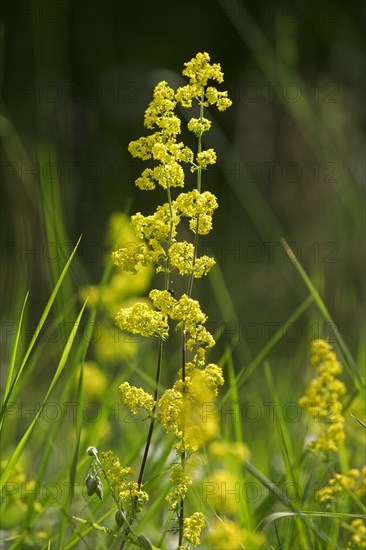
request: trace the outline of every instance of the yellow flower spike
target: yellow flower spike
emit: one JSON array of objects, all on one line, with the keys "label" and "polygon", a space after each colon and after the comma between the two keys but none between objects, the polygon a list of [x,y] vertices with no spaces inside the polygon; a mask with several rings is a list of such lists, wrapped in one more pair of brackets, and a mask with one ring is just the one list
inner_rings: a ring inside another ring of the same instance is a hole
[{"label": "yellow flower spike", "polygon": [[328,484],[319,490],[316,495],[318,500],[321,502],[337,501],[345,495],[350,492],[354,493],[359,498],[364,498],[365,494],[365,474],[366,466],[361,471],[355,468],[350,469],[344,474],[335,473],[333,477],[328,482]]},{"label": "yellow flower spike", "polygon": [[184,524],[183,535],[186,540],[194,546],[198,546],[200,544],[200,540],[201,532],[205,524],[204,517],[201,512],[196,512],[189,517],[184,518]]},{"label": "yellow flower spike", "polygon": [[175,133],[180,133],[180,119],[173,114],[176,104],[174,90],[168,85],[166,81],[159,82],[153,91],[153,99],[145,113],[144,124],[147,128],[152,129],[155,125],[159,127],[166,127],[165,120],[172,117],[177,125],[175,128]]},{"label": "yellow flower spike", "polygon": [[312,355],[310,360],[310,364],[317,369],[318,376],[309,382],[305,395],[299,399],[299,405],[321,425],[321,432],[316,438],[312,440],[309,446],[315,452],[337,452],[339,445],[345,440],[345,433],[344,426],[345,420],[342,414],[342,405],[339,398],[346,393],[345,385],[339,380],[335,378],[335,375],[341,372],[342,368],[335,355],[330,344],[321,339],[317,339],[311,344]]},{"label": "yellow flower spike", "polygon": [[188,486],[192,484],[192,479],[190,475],[188,475],[182,465],[173,465],[170,472],[170,482],[174,488],[167,496],[166,499],[170,505],[172,510],[177,510],[181,501],[185,498],[188,490]]},{"label": "yellow flower spike", "polygon": [[357,518],[351,522],[351,526],[353,533],[351,538],[347,545],[346,550],[364,550],[366,547],[366,527],[365,522],[361,518]]},{"label": "yellow flower spike", "polygon": [[[152,100],[145,111],[144,126],[153,132],[129,143],[129,151],[132,156],[152,163],[136,180],[136,185],[143,190],[152,191],[157,185],[166,190],[167,202],[157,208],[153,214],[146,216],[139,212],[132,216],[131,224],[137,240],[132,247],[126,245],[113,254],[113,261],[123,269],[135,273],[148,265],[164,275],[163,290],[151,289],[149,296],[151,303],[140,302],[119,311],[115,323],[123,330],[146,337],[158,335],[158,362],[153,397],[141,388],[133,387],[126,381],[120,387],[123,402],[136,414],[142,407],[150,413],[150,425],[137,484],[130,482],[121,487],[118,500],[130,506],[132,523],[146,498],[141,488],[155,421],[157,419],[164,430],[173,435],[180,464],[172,466],[170,479],[172,489],[167,498],[171,508],[176,514],[179,527],[179,548],[183,548],[183,537],[191,545],[200,545],[200,534],[204,523],[203,514],[198,512],[186,518],[184,502],[192,478],[187,469],[192,453],[217,436],[218,420],[212,413],[207,420],[202,413],[203,403],[214,400],[224,381],[221,368],[212,363],[206,364],[206,351],[216,342],[204,325],[207,319],[198,302],[192,298],[193,280],[207,274],[216,262],[208,256],[198,256],[198,236],[208,234],[212,228],[212,217],[218,205],[216,197],[208,191],[201,192],[201,172],[217,161],[214,149],[202,150],[202,135],[211,129],[211,121],[203,116],[205,106],[213,105],[221,111],[232,105],[226,91],[221,92],[212,86],[206,87],[209,81],[223,82],[223,75],[220,65],[211,63],[209,54],[202,52],[185,64],[183,75],[188,77],[189,83],[175,91],[164,80],[155,86]],[[168,335],[171,321],[175,322],[175,329],[182,333],[183,358],[178,380],[159,397],[160,385],[160,373],[163,366],[163,344]],[[197,154],[178,140],[182,124],[177,114],[177,103],[190,108],[194,99],[199,109],[199,117],[188,121],[188,129],[198,138]],[[185,186],[185,172],[181,163],[187,163],[196,174],[196,189],[176,195],[176,188]],[[187,293],[174,297],[171,285],[176,274],[187,278]],[[178,241],[181,221],[193,232],[192,242]],[[125,530],[125,537],[133,530],[128,526]]]}]

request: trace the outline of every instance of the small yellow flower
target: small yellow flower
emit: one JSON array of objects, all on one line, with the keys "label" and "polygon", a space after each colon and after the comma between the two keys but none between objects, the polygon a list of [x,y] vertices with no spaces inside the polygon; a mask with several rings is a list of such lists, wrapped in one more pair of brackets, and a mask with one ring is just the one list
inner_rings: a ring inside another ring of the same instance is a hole
[{"label": "small yellow flower", "polygon": [[366,527],[365,523],[361,518],[357,518],[351,522],[351,527],[353,531],[353,534],[350,541],[348,543],[346,550],[364,550],[366,547]]},{"label": "small yellow flower", "polygon": [[212,149],[208,149],[197,154],[197,163],[202,169],[206,169],[208,165],[217,163],[216,162],[217,158],[215,151]]},{"label": "small yellow flower", "polygon": [[204,517],[201,512],[195,512],[192,516],[184,518],[184,524],[183,535],[189,543],[190,543],[194,546],[198,546],[200,544],[200,540],[201,532],[205,524]]},{"label": "small yellow flower", "polygon": [[199,258],[194,258],[194,249],[193,244],[184,241],[173,243],[171,246],[168,254],[170,262],[170,266],[177,269],[181,276],[193,274],[194,278],[199,278],[207,274],[215,264],[215,260],[208,256],[203,256]]},{"label": "small yellow flower", "polygon": [[112,253],[112,260],[115,265],[119,266],[122,270],[136,274],[139,270],[140,266],[148,266],[156,258],[152,254],[148,247],[144,244],[139,244],[131,243],[131,245],[127,247],[122,248]]},{"label": "small yellow flower", "polygon": [[220,92],[214,87],[208,87],[205,94],[208,104],[214,105],[216,104],[219,111],[223,111],[232,105],[232,101],[228,97],[228,91]]},{"label": "small yellow flower", "polygon": [[188,129],[192,132],[198,137],[200,136],[211,128],[211,121],[205,118],[206,117],[203,117],[199,118],[191,118],[189,122],[188,123]]},{"label": "small yellow flower", "polygon": [[124,488],[120,491],[119,496],[120,501],[125,505],[132,505],[137,511],[141,510],[145,502],[149,501],[149,495],[143,490],[139,487],[137,482],[130,481],[126,483]]},{"label": "small yellow flower", "polygon": [[150,413],[152,412],[155,403],[153,397],[142,389],[132,386],[127,382],[125,382],[119,386],[122,397],[122,401],[129,407],[132,413],[136,414],[142,407]]},{"label": "small yellow flower", "polygon": [[174,486],[174,490],[169,493],[166,498],[170,505],[173,510],[175,510],[178,508],[180,501],[184,499],[186,495],[188,490],[188,486],[192,483],[192,478],[186,472],[182,465],[175,465],[171,467],[170,478],[170,483]]},{"label": "small yellow flower", "polygon": [[349,492],[356,494],[358,498],[364,498],[365,494],[366,472],[366,467],[363,467],[361,471],[355,468],[350,469],[346,474],[335,473],[333,477],[328,482],[328,484],[317,492],[317,497],[320,502],[336,501]]},{"label": "small yellow flower", "polygon": [[210,55],[206,52],[198,53],[195,58],[192,58],[189,62],[185,63],[185,68],[182,73],[182,74],[190,79],[190,84],[197,84],[201,86],[206,86],[209,79],[210,80],[217,80],[220,84],[223,80],[223,74],[221,70],[220,64],[210,64]]},{"label": "small yellow flower", "polygon": [[344,441],[345,437],[344,424],[345,420],[342,414],[342,405],[339,398],[346,392],[345,385],[334,376],[341,372],[342,368],[330,346],[326,341],[319,339],[312,342],[312,356],[310,360],[311,365],[317,368],[317,377],[310,381],[304,396],[299,399],[300,406],[313,417],[315,421],[321,423],[321,432],[317,438],[310,442],[310,448],[315,452],[337,452],[339,444]]},{"label": "small yellow flower", "polygon": [[[168,85],[166,81],[162,81],[156,85],[153,94],[153,99],[145,113],[144,125],[151,130],[155,125],[159,127],[165,127],[165,119],[172,117],[177,118],[173,114],[176,104],[174,90]],[[180,127],[180,122],[178,118],[179,124],[179,128],[177,133],[179,133]]]},{"label": "small yellow flower", "polygon": [[217,199],[212,193],[208,192],[199,193],[198,189],[187,193],[182,193],[179,195],[174,203],[180,216],[191,218],[189,224],[190,229],[195,233],[197,229],[197,219],[198,221],[198,234],[204,235],[210,232],[212,225],[212,218],[214,211],[218,206]]},{"label": "small yellow flower", "polygon": [[133,474],[133,469],[129,467],[125,467],[121,465],[120,461],[112,451],[108,451],[100,453],[99,458],[101,462],[111,484],[115,487],[118,492],[123,491],[127,483],[125,479],[128,476]]},{"label": "small yellow flower", "polygon": [[154,335],[159,335],[163,338],[168,337],[168,326],[166,318],[162,314],[161,312],[151,309],[147,304],[140,302],[129,308],[122,308],[118,313],[116,317],[116,325],[122,330],[126,331],[146,337]]}]

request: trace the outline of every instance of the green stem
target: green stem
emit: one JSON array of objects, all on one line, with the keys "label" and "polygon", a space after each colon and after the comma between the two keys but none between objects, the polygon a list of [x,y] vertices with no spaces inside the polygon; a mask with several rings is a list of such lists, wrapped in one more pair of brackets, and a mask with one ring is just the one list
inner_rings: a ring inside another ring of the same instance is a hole
[{"label": "green stem", "polygon": [[[162,366],[163,350],[164,339],[159,335],[158,354],[157,365],[153,397],[154,399],[154,405],[151,413],[150,424],[145,446],[143,457],[140,468],[138,479],[138,489],[141,489],[145,469],[151,444],[154,427],[155,427],[157,403],[159,394],[160,378]],[[169,289],[170,268],[168,252],[171,245],[173,229],[173,210],[170,189],[168,185],[167,189],[167,193],[170,211],[171,220],[167,248],[167,255],[164,286],[166,291]],[[120,550],[123,550],[127,539],[124,539],[121,543]],[[130,526],[128,526],[124,533],[125,538],[127,536],[130,528]],[[131,526],[135,518],[132,518],[130,524]]]},{"label": "green stem", "polygon": [[156,417],[156,411],[160,378],[162,362],[163,341],[162,337],[159,337],[158,356],[156,376],[155,382],[154,395],[154,405],[152,410],[150,424],[143,457],[140,469],[138,480],[138,487],[140,491],[142,483],[145,468],[152,439],[152,435],[155,423]]},{"label": "green stem", "polygon": [[[184,328],[183,332],[182,345],[182,365],[183,399],[183,416],[182,437],[183,447],[184,449],[185,428],[184,423],[185,413],[184,409],[185,405],[184,400],[185,389],[184,385],[186,377],[186,331]],[[179,517],[178,521],[179,527],[179,538],[178,547],[180,548],[183,543],[184,514],[184,499],[181,499],[179,507]],[[186,453],[183,449],[180,456],[182,469],[185,470]]]},{"label": "green stem", "polygon": [[[154,405],[152,411],[149,430],[146,442],[138,479],[138,485],[140,490],[142,484],[143,476],[147,460],[152,438],[152,436],[156,418],[156,412],[160,381],[163,351],[163,338],[159,336],[158,356],[154,392]],[[169,185],[167,188],[167,192],[171,218],[167,250],[169,250],[171,244],[173,228],[173,215],[171,195]],[[168,252],[167,253],[166,267],[165,274],[165,290],[169,290],[169,280],[170,272]]]},{"label": "green stem", "polygon": [[[189,277],[187,292],[188,297],[191,297],[192,293],[194,277],[194,269],[197,256],[198,244],[199,214],[197,216],[195,235],[194,238],[194,248],[192,266],[192,271]],[[184,407],[184,396],[185,390],[184,385],[186,376],[186,372],[185,368],[186,364],[186,330],[183,330],[182,349],[182,371],[183,393],[183,409]],[[184,499],[181,499],[179,507],[179,541],[178,546],[181,547],[183,543],[184,515]],[[196,189],[201,193],[202,173],[202,169],[199,165],[197,168],[197,182]],[[204,88],[202,87],[200,103],[200,107],[199,120],[202,120],[204,111]],[[197,153],[202,152],[202,136],[201,133],[198,137]],[[185,469],[186,455],[184,449],[181,454],[181,465],[183,469]],[[184,437],[185,433],[183,424],[182,433],[182,440],[184,445]]]},{"label": "green stem", "polygon": [[[194,242],[194,248],[192,266],[192,271],[189,277],[188,283],[187,294],[190,298],[192,294],[194,275],[194,269],[196,261],[198,248],[198,239],[199,217],[198,213],[197,217],[195,233]],[[202,185],[202,169],[199,165],[197,168],[197,183],[196,188],[200,194]],[[199,120],[202,120],[204,111],[204,88],[202,87],[200,103],[200,107]],[[202,150],[202,134],[198,134],[198,140],[197,153],[200,153]]]}]

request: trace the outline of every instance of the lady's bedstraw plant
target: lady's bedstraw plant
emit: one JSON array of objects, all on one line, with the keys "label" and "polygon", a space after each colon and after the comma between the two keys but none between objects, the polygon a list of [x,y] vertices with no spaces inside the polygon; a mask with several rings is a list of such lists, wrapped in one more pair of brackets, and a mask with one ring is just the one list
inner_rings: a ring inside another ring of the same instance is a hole
[{"label": "lady's bedstraw plant", "polygon": [[[113,262],[124,270],[137,273],[141,266],[153,265],[157,273],[162,273],[162,288],[150,290],[150,304],[142,302],[120,310],[115,323],[123,330],[146,337],[158,336],[158,347],[155,386],[153,396],[141,388],[133,387],[126,381],[120,385],[122,400],[134,414],[143,408],[151,418],[137,483],[119,492],[117,503],[121,518],[126,519],[121,549],[128,539],[137,544],[132,531],[132,525],[148,496],[142,488],[155,422],[173,437],[178,460],[171,468],[170,475],[171,491],[166,498],[176,519],[177,547],[181,549],[200,544],[200,534],[204,524],[203,514],[198,511],[186,518],[184,503],[188,488],[192,481],[190,465],[192,454],[216,434],[216,421],[211,414],[209,420],[202,418],[202,405],[215,399],[219,387],[224,382],[221,369],[215,364],[206,362],[206,353],[215,343],[213,337],[205,326],[206,318],[198,301],[192,298],[193,281],[209,273],[215,262],[210,256],[198,256],[198,237],[209,233],[212,227],[212,216],[218,205],[216,198],[211,192],[202,190],[202,171],[217,161],[214,149],[203,149],[202,138],[212,125],[204,115],[204,109],[212,105],[222,112],[232,104],[226,93],[208,85],[210,81],[223,82],[223,75],[219,64],[211,64],[208,53],[199,53],[186,64],[182,74],[190,81],[175,92],[164,80],[154,88],[153,98],[145,113],[144,124],[152,133],[129,144],[129,153],[145,161],[155,161],[155,166],[146,168],[135,182],[141,190],[152,191],[159,184],[166,192],[166,202],[158,207],[153,214],[146,216],[138,212],[131,219],[131,224],[140,243],[133,247],[125,247],[113,253]],[[160,394],[159,382],[163,363],[163,347],[173,327],[181,334],[181,363],[174,386]],[[188,128],[197,138],[197,149],[195,153],[180,140],[181,121],[176,113],[177,105],[187,108],[197,105],[198,117],[189,119]],[[187,165],[195,176],[195,188],[174,196],[175,189],[185,187],[185,172],[182,165]],[[177,274],[186,279],[186,292],[179,297],[174,294],[171,286]],[[187,220],[193,242],[178,240],[178,226]],[[125,488],[125,472],[121,472],[121,479]]]}]

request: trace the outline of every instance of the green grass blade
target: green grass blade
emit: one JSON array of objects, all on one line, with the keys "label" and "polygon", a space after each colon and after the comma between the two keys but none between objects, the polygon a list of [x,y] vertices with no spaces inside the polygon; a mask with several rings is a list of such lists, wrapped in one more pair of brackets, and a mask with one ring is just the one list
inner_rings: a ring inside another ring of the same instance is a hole
[{"label": "green grass blade", "polygon": [[79,326],[82,315],[86,305],[85,301],[70,333],[53,378],[47,392],[42,404],[39,410],[17,446],[9,461],[0,476],[0,487],[2,488],[7,481],[12,471],[19,459],[29,439],[46,404],[51,393],[62,373],[64,369],[71,349]]},{"label": "green grass blade", "polygon": [[250,473],[280,501],[283,504],[294,511],[292,513],[298,514],[306,525],[323,541],[328,543],[332,543],[332,541],[327,534],[322,531],[318,526],[312,523],[303,515],[301,510],[297,509],[292,502],[277,486],[277,485],[268,478],[253,465],[250,463],[246,463],[245,466],[246,470]]},{"label": "green grass blade", "polygon": [[351,413],[349,414],[362,426],[366,429],[366,424],[359,419],[359,418],[355,416]]},{"label": "green grass blade", "polygon": [[348,369],[353,381],[358,389],[364,388],[365,384],[359,372],[351,354],[327,308],[314,285],[297,258],[285,239],[281,239],[281,242],[289,258],[292,262],[304,282],[308,288],[325,320],[330,324],[337,340],[341,351],[344,357]]},{"label": "green grass blade", "polygon": [[[5,397],[8,393],[11,385],[14,369],[16,358],[21,330],[26,304],[29,296],[29,290],[26,294],[23,304],[21,312],[18,326],[13,347],[12,350],[11,357],[9,365],[9,369],[5,389]],[[1,422],[0,426],[2,424],[2,420]]]},{"label": "green grass blade", "polygon": [[52,306],[55,300],[60,287],[67,273],[73,258],[75,254],[81,239],[80,237],[70,257],[61,273],[60,277],[59,277],[43,312],[40,320],[35,330],[22,362],[14,379],[5,397],[3,405],[0,414],[0,418],[2,421],[6,410],[6,406],[17,383],[32,351],[36,341],[40,333]]},{"label": "green grass blade", "polygon": [[[300,473],[298,470],[298,461],[293,448],[292,439],[283,415],[278,413],[277,408],[274,408],[275,422],[275,426],[278,441],[283,463],[286,481],[290,483],[295,487],[300,487]],[[271,399],[278,403],[280,401],[269,364],[265,364],[265,377]],[[307,533],[304,533],[298,524],[298,540],[302,547],[308,547],[310,542],[307,538]],[[298,518],[295,518],[295,522],[299,523]]]},{"label": "green grass blade", "polygon": [[[116,510],[115,506],[111,507],[105,514],[98,519],[98,523],[96,522],[85,522],[84,524],[85,526],[82,531],[75,536],[69,543],[65,545],[63,550],[70,550],[76,546],[82,539],[85,536],[93,530],[93,526],[90,525],[90,523],[94,523],[96,525],[103,521],[113,514]],[[71,516],[72,517],[67,516],[70,521],[76,520],[77,522],[77,517]]]},{"label": "green grass blade", "polygon": [[300,512],[279,512],[273,513],[263,519],[257,527],[257,529],[261,528],[262,529],[267,526],[274,521],[286,517],[322,517],[340,519],[356,519],[360,518],[362,519],[366,519],[366,515],[361,515],[346,513],[338,512],[340,513],[325,511],[327,512],[313,511],[302,511]]}]

